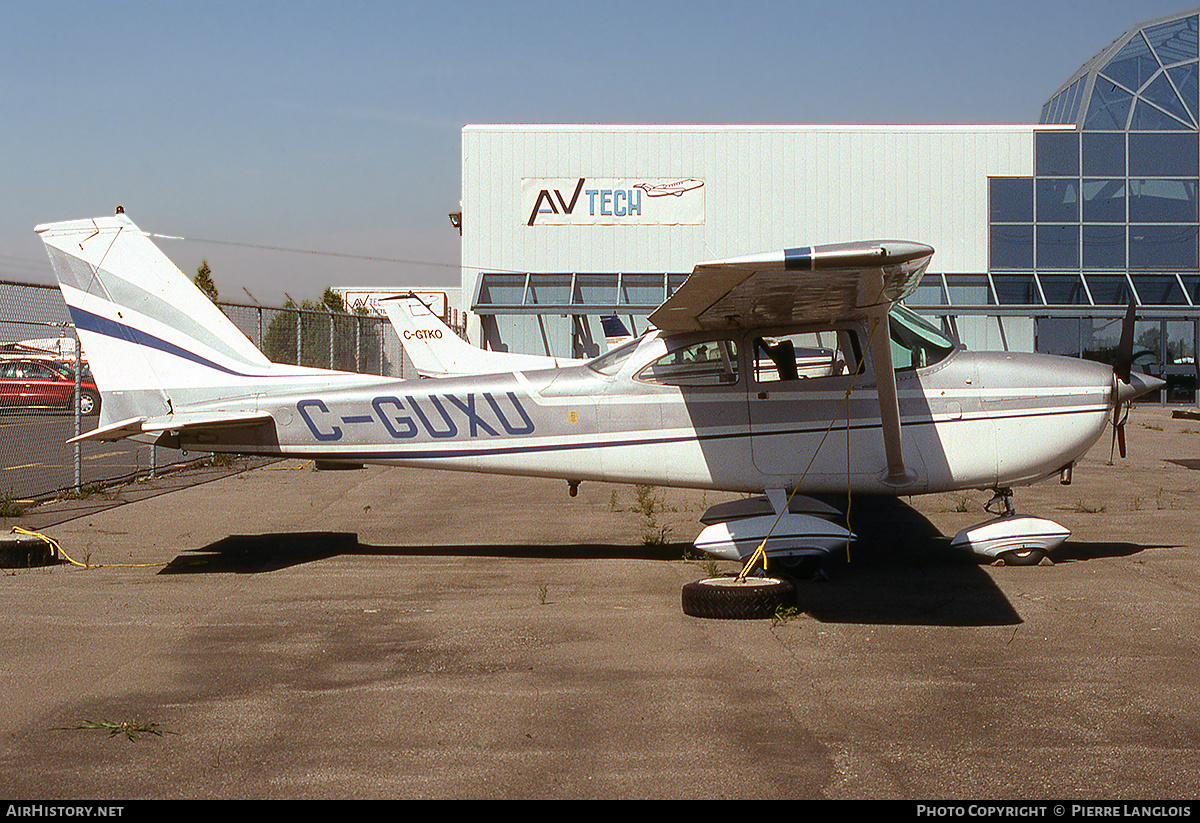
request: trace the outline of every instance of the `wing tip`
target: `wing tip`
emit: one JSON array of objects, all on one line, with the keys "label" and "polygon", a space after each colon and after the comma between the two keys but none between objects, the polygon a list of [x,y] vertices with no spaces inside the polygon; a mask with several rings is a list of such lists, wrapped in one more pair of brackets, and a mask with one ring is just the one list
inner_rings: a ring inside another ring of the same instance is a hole
[{"label": "wing tip", "polygon": [[701,263],[696,268],[708,267],[729,269],[738,268],[801,270],[818,270],[824,268],[876,268],[906,263],[934,255],[934,248],[927,244],[906,240],[872,240],[785,248],[779,251],[752,254]]}]

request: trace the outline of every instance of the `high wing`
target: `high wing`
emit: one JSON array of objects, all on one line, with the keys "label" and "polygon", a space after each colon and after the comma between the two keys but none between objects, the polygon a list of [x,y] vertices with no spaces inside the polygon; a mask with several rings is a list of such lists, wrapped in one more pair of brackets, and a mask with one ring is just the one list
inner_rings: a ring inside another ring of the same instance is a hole
[{"label": "high wing", "polygon": [[887,317],[894,304],[913,292],[928,265],[934,250],[929,246],[915,242],[891,240],[804,247],[699,264],[680,288],[648,317],[650,322],[667,331],[687,331],[766,327],[867,319],[870,325],[870,346],[876,373],[883,436],[888,465],[885,484],[903,488],[915,477],[905,467],[902,456],[899,409]]},{"label": "high wing", "polygon": [[907,241],[874,241],[797,248],[698,264],[681,287],[648,317],[650,322],[666,331],[689,331],[779,326],[863,318],[887,310],[914,290],[935,252],[930,246]]}]

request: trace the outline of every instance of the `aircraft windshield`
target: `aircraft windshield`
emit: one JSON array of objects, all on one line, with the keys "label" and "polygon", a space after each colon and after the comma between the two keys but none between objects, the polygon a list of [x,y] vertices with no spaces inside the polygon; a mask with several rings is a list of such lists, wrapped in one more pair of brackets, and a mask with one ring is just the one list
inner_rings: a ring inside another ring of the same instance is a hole
[{"label": "aircraft windshield", "polygon": [[892,348],[893,365],[895,370],[922,368],[940,362],[954,350],[955,344],[934,326],[902,305],[896,304],[889,313],[889,323]]},{"label": "aircraft windshield", "polygon": [[585,365],[601,374],[614,375],[619,372],[624,363],[635,350],[640,343],[642,338],[638,337],[590,361]]}]

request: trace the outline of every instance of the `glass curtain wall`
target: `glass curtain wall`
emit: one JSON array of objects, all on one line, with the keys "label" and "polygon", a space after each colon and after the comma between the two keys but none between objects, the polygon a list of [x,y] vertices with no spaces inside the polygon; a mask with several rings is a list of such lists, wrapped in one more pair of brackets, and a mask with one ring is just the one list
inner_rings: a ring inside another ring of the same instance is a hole
[{"label": "glass curtain wall", "polygon": [[[989,178],[989,271],[997,304],[1061,307],[1063,317],[1041,316],[1035,325],[1038,350],[1110,361],[1121,329],[1113,309],[1135,300],[1140,307],[1135,346],[1138,369],[1167,379],[1166,402],[1195,402],[1197,376],[1195,354],[1200,298],[1200,46],[1198,14],[1191,12],[1145,24],[1124,35],[1081,68],[1043,107],[1041,122],[1046,125],[1074,125],[1075,129],[1049,129],[1035,133],[1033,177]],[[1085,317],[1087,306],[1110,307],[1105,317]]]}]

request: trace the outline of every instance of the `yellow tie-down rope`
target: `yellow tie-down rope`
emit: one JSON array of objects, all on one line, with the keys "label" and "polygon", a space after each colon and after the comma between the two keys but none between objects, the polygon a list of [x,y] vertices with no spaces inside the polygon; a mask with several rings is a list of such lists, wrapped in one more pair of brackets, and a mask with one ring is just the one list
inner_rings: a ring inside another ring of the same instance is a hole
[{"label": "yellow tie-down rope", "polygon": [[[790,511],[790,501],[804,480],[833,426],[844,409],[846,410],[847,442],[847,510],[846,515],[847,529],[849,533],[850,490],[850,424],[848,402],[859,375],[865,371],[865,361],[859,360],[850,384],[845,391],[842,403],[831,419],[799,480],[793,487],[781,511],[777,515],[768,533],[746,562],[736,579],[743,580],[752,572],[758,560],[761,559],[763,571],[767,572],[768,560],[765,548],[775,529],[784,514]],[[867,343],[869,349],[876,330],[881,323],[873,323]],[[847,537],[847,559],[849,559],[849,550],[850,538]]]},{"label": "yellow tie-down rope", "polygon": [[86,564],[78,562],[69,556],[54,539],[46,535],[19,527],[12,527],[11,533],[35,537],[49,544],[52,548],[54,554],[59,555],[69,563],[82,568],[96,568],[113,567],[138,568],[164,566],[169,565],[164,562],[137,564]]},{"label": "yellow tie-down rope", "polygon": [[264,467],[268,470],[285,471],[297,471],[308,467],[314,464],[315,460],[308,460],[298,465],[285,467],[275,466],[270,466]]}]

